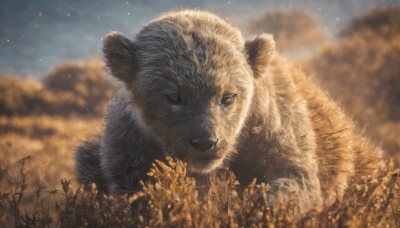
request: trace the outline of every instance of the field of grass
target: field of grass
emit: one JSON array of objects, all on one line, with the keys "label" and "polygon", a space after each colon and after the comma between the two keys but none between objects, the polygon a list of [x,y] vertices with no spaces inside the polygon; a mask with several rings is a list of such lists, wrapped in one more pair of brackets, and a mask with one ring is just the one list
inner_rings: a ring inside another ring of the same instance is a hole
[{"label": "field of grass", "polygon": [[[295,22],[286,28],[312,26],[309,30],[318,35],[316,42],[307,37],[293,41],[288,38],[288,32],[270,31],[265,27],[252,28],[258,31],[281,33],[284,40],[276,40],[279,46],[295,47],[321,41],[321,48],[314,53],[312,58],[299,61],[305,70],[312,73],[317,81],[328,90],[334,99],[338,100],[373,140],[384,148],[388,155],[387,165],[378,177],[368,178],[350,186],[343,200],[327,208],[316,208],[304,214],[299,214],[293,201],[289,198],[284,199],[272,211],[267,203],[268,185],[250,185],[243,191],[237,191],[238,183],[233,174],[228,172],[211,178],[211,188],[200,193],[193,179],[187,177],[185,163],[168,158],[166,162],[156,162],[150,171],[151,181],[142,184],[143,191],[130,196],[109,196],[97,191],[95,186],[86,191],[76,183],[74,172],[74,149],[84,140],[96,137],[102,129],[103,119],[102,114],[107,101],[116,90],[108,79],[103,64],[98,60],[87,62],[69,62],[57,67],[41,82],[30,79],[23,79],[10,75],[0,76],[0,227],[120,227],[125,226],[154,227],[175,227],[180,226],[211,227],[301,226],[312,227],[398,227],[400,223],[400,57],[400,8],[386,8],[372,10],[358,17],[338,37],[336,42],[329,42],[320,31],[314,19],[310,18],[303,22]],[[273,17],[278,25],[283,24],[278,20],[285,20],[289,24],[296,17],[279,12],[260,17],[260,22]],[[296,11],[295,15],[308,16]],[[131,213],[131,205],[137,213]]]}]

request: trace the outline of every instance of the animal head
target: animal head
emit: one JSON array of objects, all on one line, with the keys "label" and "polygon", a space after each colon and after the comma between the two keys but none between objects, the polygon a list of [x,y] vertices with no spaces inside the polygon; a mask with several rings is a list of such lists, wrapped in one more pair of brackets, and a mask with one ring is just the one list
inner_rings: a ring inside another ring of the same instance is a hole
[{"label": "animal head", "polygon": [[107,65],[111,71],[112,75],[124,83],[132,97],[132,108],[140,120],[141,126],[160,141],[166,153],[176,157],[187,162],[189,171],[206,173],[220,166],[224,161],[234,155],[237,141],[250,109],[254,92],[254,85],[259,77],[263,77],[274,49],[274,43],[270,35],[262,35],[249,42],[244,41],[239,31],[214,15],[206,12],[196,11],[180,11],[166,14],[146,25],[139,33],[133,41],[116,32],[112,32],[105,37],[103,49]]}]

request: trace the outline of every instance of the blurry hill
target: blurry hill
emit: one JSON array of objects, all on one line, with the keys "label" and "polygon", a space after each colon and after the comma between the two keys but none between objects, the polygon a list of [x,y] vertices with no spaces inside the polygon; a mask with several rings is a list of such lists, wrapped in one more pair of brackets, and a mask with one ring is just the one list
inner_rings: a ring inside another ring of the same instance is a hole
[{"label": "blurry hill", "polygon": [[398,4],[394,1],[386,0],[339,0],[335,1],[323,0],[316,2],[312,0],[274,0],[266,1],[258,0],[242,1],[238,0],[224,1],[198,0],[191,1],[177,0],[162,1],[126,0],[111,1],[103,0],[70,1],[48,0],[26,1],[0,0],[0,72],[6,72],[21,75],[32,74],[40,78],[44,77],[53,66],[58,65],[67,60],[76,59],[90,59],[100,54],[101,37],[110,31],[117,30],[122,32],[131,37],[138,31],[143,24],[157,16],[162,12],[175,9],[186,8],[194,8],[210,10],[220,15],[245,30],[248,21],[261,15],[268,9],[279,7],[283,9],[304,8],[311,12],[321,23],[323,30],[329,34],[333,34],[347,22],[351,16],[368,8],[379,5]]}]

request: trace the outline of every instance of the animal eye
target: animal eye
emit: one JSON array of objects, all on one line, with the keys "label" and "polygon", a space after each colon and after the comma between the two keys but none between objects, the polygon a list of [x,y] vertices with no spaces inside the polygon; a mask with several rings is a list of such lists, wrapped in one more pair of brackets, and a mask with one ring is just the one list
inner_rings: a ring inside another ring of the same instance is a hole
[{"label": "animal eye", "polygon": [[181,103],[181,99],[179,95],[177,94],[171,94],[173,95],[168,95],[168,99],[171,103],[176,104],[177,104]]},{"label": "animal eye", "polygon": [[227,106],[233,103],[235,98],[236,94],[230,93],[228,94],[224,94],[221,100],[221,104],[225,106]]}]

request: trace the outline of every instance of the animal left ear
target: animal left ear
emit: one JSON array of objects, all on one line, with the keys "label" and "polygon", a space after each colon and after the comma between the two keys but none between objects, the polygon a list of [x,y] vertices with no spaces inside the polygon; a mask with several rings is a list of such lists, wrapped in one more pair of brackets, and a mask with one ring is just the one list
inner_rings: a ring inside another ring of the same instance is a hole
[{"label": "animal left ear", "polygon": [[253,71],[254,77],[257,78],[261,77],[267,70],[273,56],[275,52],[275,43],[273,39],[272,35],[266,34],[262,34],[254,39],[245,43],[245,49],[247,53],[247,60]]},{"label": "animal left ear", "polygon": [[110,32],[103,40],[103,51],[106,63],[108,67],[111,71],[112,75],[117,78],[123,82],[127,85],[130,85],[133,81],[137,71],[137,60],[135,44],[130,40],[118,32]]}]

